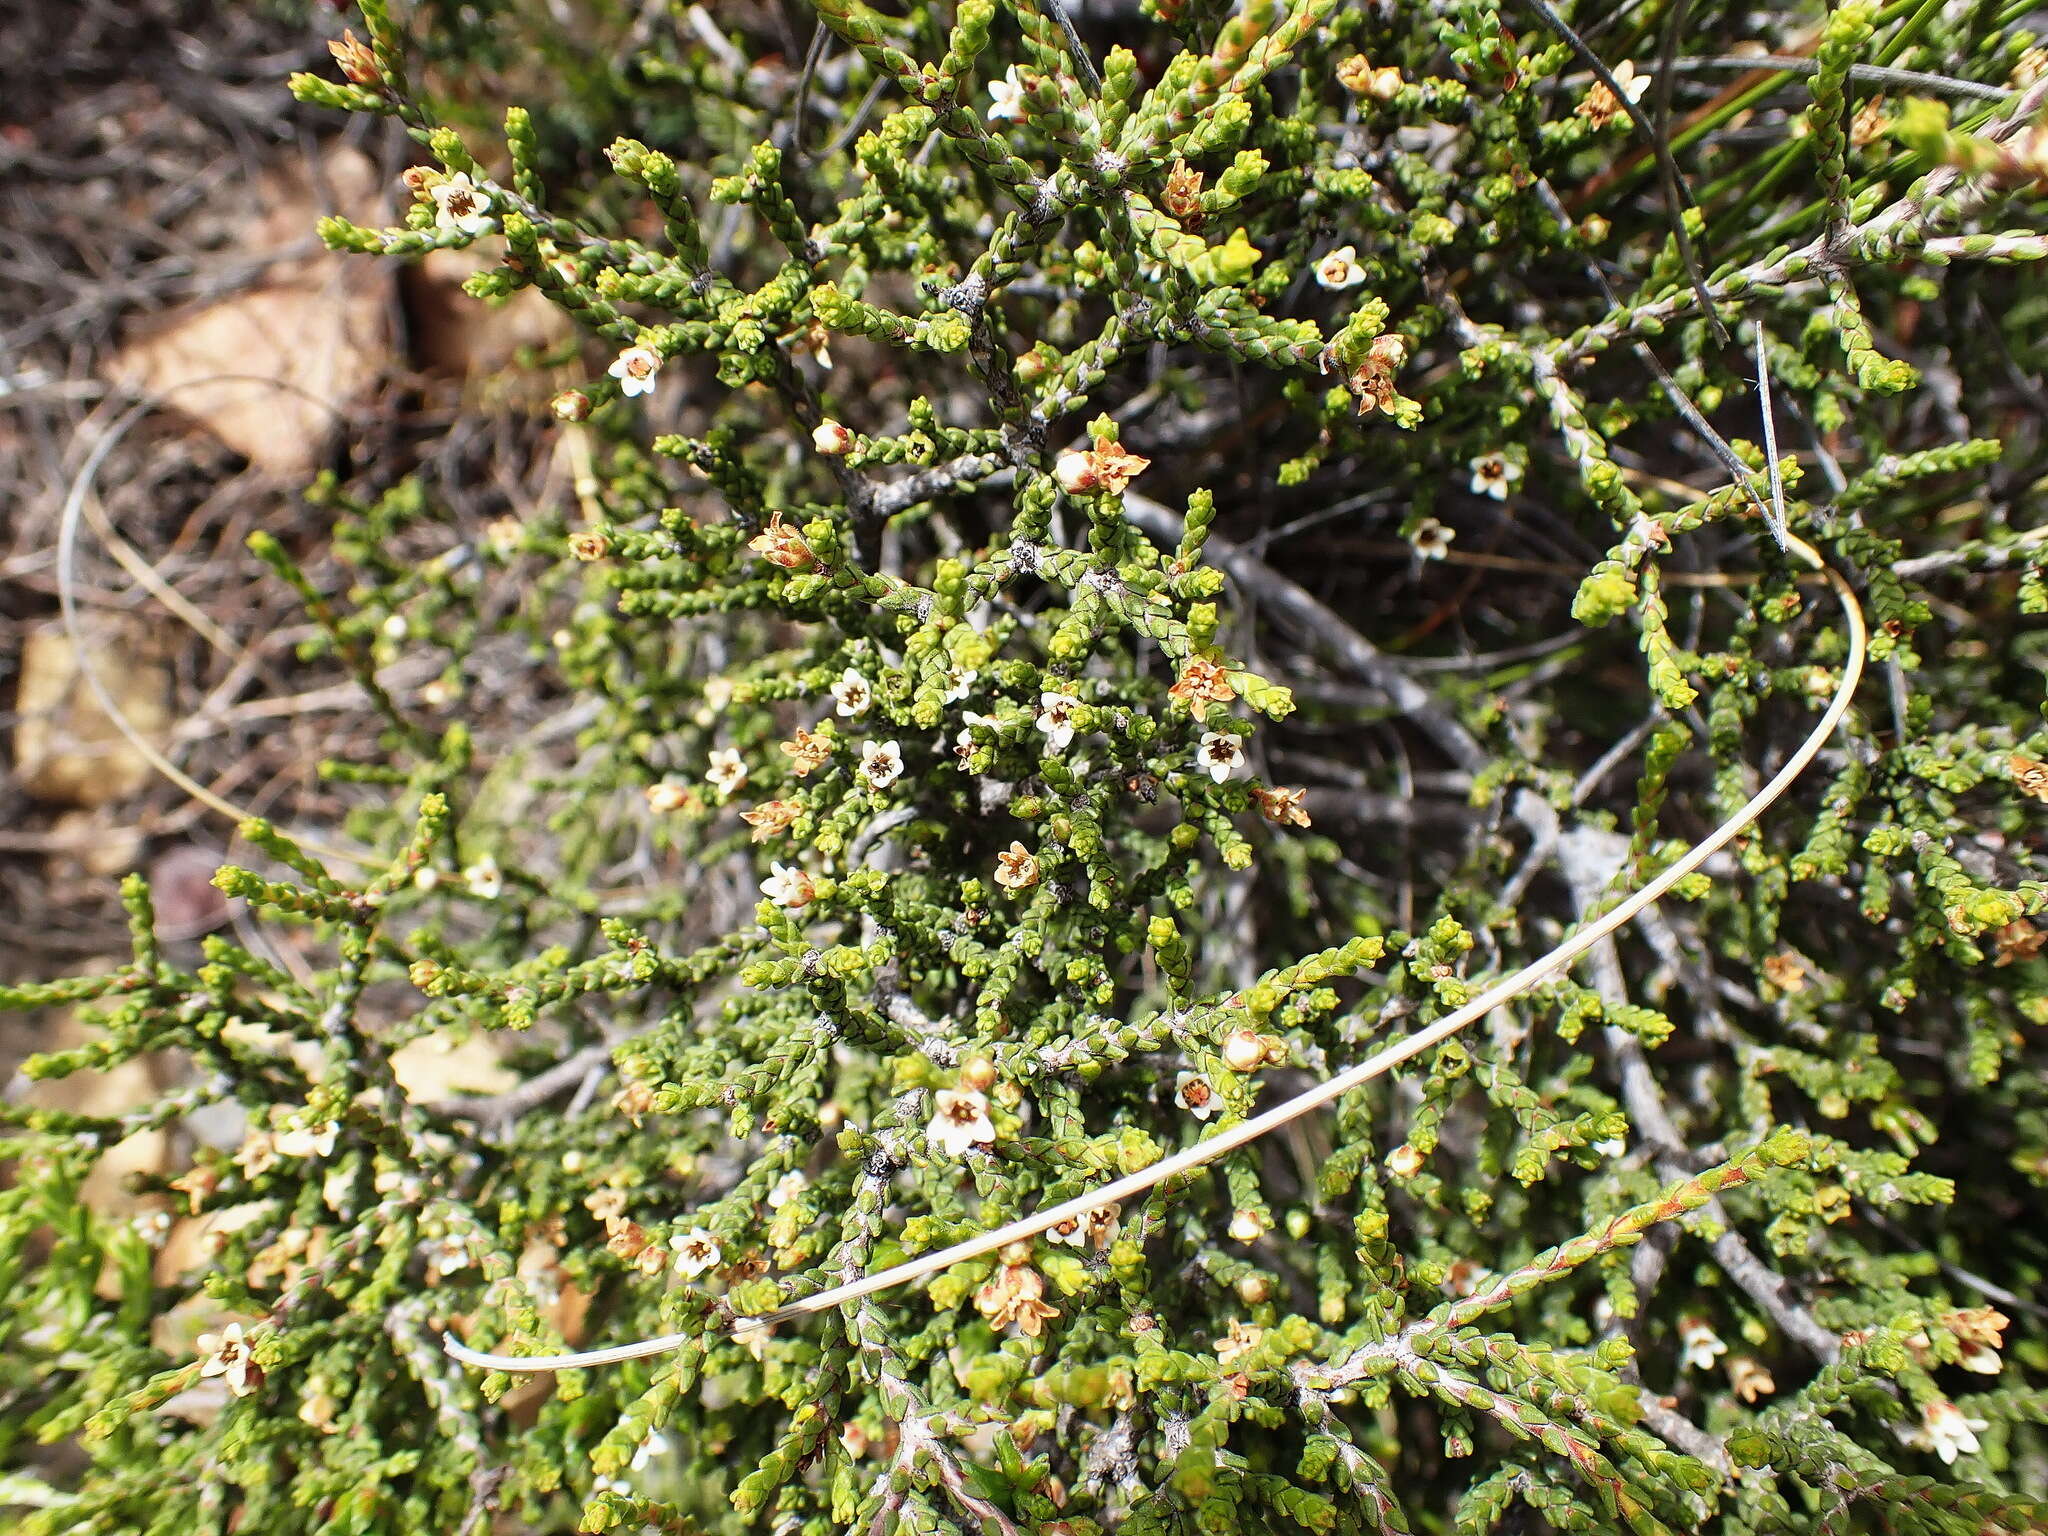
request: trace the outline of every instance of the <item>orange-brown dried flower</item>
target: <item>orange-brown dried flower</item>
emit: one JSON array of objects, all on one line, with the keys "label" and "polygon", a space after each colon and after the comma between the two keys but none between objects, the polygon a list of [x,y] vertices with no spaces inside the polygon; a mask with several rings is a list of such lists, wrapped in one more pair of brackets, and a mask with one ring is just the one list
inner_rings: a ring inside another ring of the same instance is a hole
[{"label": "orange-brown dried flower", "polygon": [[1229,704],[1237,698],[1236,691],[1229,682],[1224,667],[1211,659],[1196,657],[1186,663],[1177,680],[1168,690],[1169,697],[1182,702],[1197,721],[1205,719],[1211,703]]},{"label": "orange-brown dried flower", "polygon": [[350,30],[345,30],[341,40],[328,42],[329,50],[347,80],[355,84],[365,86],[381,86],[383,82],[373,50]]},{"label": "orange-brown dried flower", "polygon": [[995,876],[996,883],[1006,889],[1021,890],[1037,884],[1040,878],[1040,867],[1034,855],[1020,842],[1013,841],[1009,849],[998,854]]},{"label": "orange-brown dried flower", "polygon": [[773,799],[741,814],[741,819],[753,828],[751,841],[760,842],[785,830],[801,813],[802,808],[798,801],[787,799]]},{"label": "orange-brown dried flower", "polygon": [[2009,756],[2008,765],[2015,784],[2023,794],[2038,800],[2048,801],[2048,764],[2015,752]]},{"label": "orange-brown dried flower", "polygon": [[1161,207],[1185,228],[1192,229],[1199,225],[1202,213],[1199,201],[1204,179],[1202,173],[1177,160],[1170,172],[1161,196]]},{"label": "orange-brown dried flower", "polygon": [[781,513],[771,513],[768,527],[749,541],[749,549],[773,565],[790,570],[804,569],[815,563],[815,556],[798,531],[785,522]]},{"label": "orange-brown dried flower", "polygon": [[1057,1316],[1057,1310],[1043,1301],[1045,1282],[1037,1272],[1026,1264],[1006,1264],[992,1279],[977,1290],[975,1297],[976,1308],[997,1328],[1015,1325],[1020,1333],[1031,1338],[1039,1336],[1046,1321]]},{"label": "orange-brown dried flower", "polygon": [[791,759],[791,771],[798,778],[804,777],[829,759],[832,750],[830,740],[821,734],[799,728],[793,741],[780,744],[780,750]]},{"label": "orange-brown dried flower", "polygon": [[1281,826],[1292,825],[1306,828],[1311,825],[1311,820],[1302,803],[1305,795],[1305,788],[1266,787],[1254,786],[1251,793],[1263,816],[1274,825]]}]

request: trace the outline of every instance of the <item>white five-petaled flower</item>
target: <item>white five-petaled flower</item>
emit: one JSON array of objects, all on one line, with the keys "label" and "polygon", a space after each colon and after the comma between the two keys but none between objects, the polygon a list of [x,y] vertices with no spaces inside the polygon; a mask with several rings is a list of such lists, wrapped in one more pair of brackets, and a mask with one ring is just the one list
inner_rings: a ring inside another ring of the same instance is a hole
[{"label": "white five-petaled flower", "polygon": [[492,226],[490,194],[475,184],[466,172],[455,172],[428,189],[436,208],[437,228],[475,235],[488,232]]},{"label": "white five-petaled flower", "polygon": [[893,740],[880,743],[870,741],[863,743],[859,773],[872,789],[878,792],[887,790],[903,774],[904,765],[898,742]]},{"label": "white five-petaled flower", "polygon": [[1061,691],[1043,691],[1041,695],[1041,708],[1036,720],[1037,728],[1047,735],[1049,749],[1055,752],[1063,751],[1071,742],[1075,733],[1073,713],[1083,702],[1076,696]]},{"label": "white five-petaled flower", "polygon": [[992,100],[986,111],[986,119],[991,122],[1000,121],[1023,121],[1027,115],[1023,89],[1017,75],[1015,66],[1011,66],[1003,78],[989,83],[988,90]]},{"label": "white five-petaled flower", "polygon": [[151,1246],[160,1246],[169,1235],[173,1219],[168,1211],[157,1209],[142,1211],[133,1218],[131,1225],[138,1236]]},{"label": "white five-petaled flower", "polygon": [[801,1171],[792,1170],[784,1175],[770,1190],[765,1199],[769,1209],[778,1210],[802,1194],[807,1182]]},{"label": "white five-petaled flower", "polygon": [[843,673],[839,680],[832,684],[830,691],[835,701],[837,715],[850,718],[862,715],[871,707],[873,700],[872,687],[862,674],[849,666]]},{"label": "white five-petaled flower", "polygon": [[629,1463],[630,1471],[643,1471],[653,1461],[667,1455],[673,1448],[673,1442],[659,1430],[650,1430],[646,1437],[640,1442]]},{"label": "white five-petaled flower", "polygon": [[941,703],[950,704],[963,701],[969,694],[978,674],[975,670],[949,665],[944,671],[945,689],[941,696]]},{"label": "white five-petaled flower", "polygon": [[1418,558],[1426,560],[1441,560],[1446,558],[1451,544],[1456,538],[1456,531],[1434,518],[1424,518],[1409,535],[1409,541]]},{"label": "white five-petaled flower", "polygon": [[816,897],[815,882],[806,871],[773,861],[770,876],[760,882],[759,888],[764,897],[789,910],[800,909]]},{"label": "white five-petaled flower", "polygon": [[1974,1431],[1988,1427],[1987,1421],[1981,1418],[1967,1417],[1954,1402],[1941,1398],[1927,1405],[1922,1411],[1922,1428],[1927,1444],[1945,1464],[1952,1464],[1960,1453],[1976,1454],[1981,1447]]},{"label": "white five-petaled flower", "polygon": [[470,1267],[472,1260],[467,1241],[459,1235],[447,1234],[429,1243],[426,1248],[425,1273],[430,1284]]},{"label": "white five-petaled flower", "polygon": [[1045,1235],[1050,1242],[1075,1248],[1104,1247],[1113,1239],[1119,1225],[1120,1207],[1113,1203],[1095,1208],[1079,1216],[1069,1217],[1048,1228]]},{"label": "white five-petaled flower", "polygon": [[1711,1369],[1719,1356],[1727,1352],[1728,1347],[1705,1320],[1694,1316],[1687,1316],[1680,1319],[1678,1327],[1679,1338],[1682,1345],[1682,1365],[1702,1370]]},{"label": "white five-petaled flower", "polygon": [[1621,88],[1619,96],[1602,81],[1596,79],[1589,87],[1577,110],[1578,114],[1590,120],[1597,126],[1604,126],[1622,113],[1620,103],[1623,97],[1631,103],[1639,103],[1650,82],[1648,74],[1638,75],[1632,61],[1623,60],[1610,71],[1615,84]]},{"label": "white five-petaled flower", "polygon": [[720,1262],[721,1251],[713,1235],[700,1227],[693,1227],[689,1231],[670,1237],[669,1245],[675,1254],[674,1267],[683,1277],[694,1279]]},{"label": "white five-petaled flower", "polygon": [[1366,280],[1366,271],[1357,261],[1355,247],[1348,245],[1330,252],[1318,261],[1315,270],[1316,281],[1324,288],[1334,291],[1343,291],[1359,285]]},{"label": "white five-petaled flower", "polygon": [[1491,452],[1474,457],[1468,462],[1471,473],[1469,487],[1472,492],[1503,501],[1523,476],[1523,467],[1499,452]]},{"label": "white five-petaled flower", "polygon": [[200,1369],[202,1377],[222,1376],[235,1396],[247,1396],[261,1384],[262,1373],[253,1363],[242,1325],[230,1322],[218,1335],[210,1333],[202,1334],[195,1343],[203,1358]]},{"label": "white five-petaled flower", "polygon": [[1206,1121],[1214,1114],[1218,1106],[1216,1093],[1205,1075],[1187,1071],[1177,1073],[1175,1084],[1175,1101],[1178,1107],[1192,1114],[1199,1120]]},{"label": "white five-petaled flower", "polygon": [[608,375],[619,380],[622,394],[631,397],[652,393],[662,361],[659,354],[649,347],[635,345],[622,351],[607,369]]},{"label": "white five-petaled flower", "polygon": [[338,1123],[330,1120],[310,1129],[282,1130],[273,1135],[274,1150],[280,1155],[287,1157],[330,1156],[335,1147],[339,1129]]},{"label": "white five-petaled flower", "polygon": [[1220,784],[1240,770],[1246,762],[1242,739],[1236,735],[1220,732],[1205,732],[1197,752],[1197,762],[1210,776],[1213,782]]},{"label": "white five-petaled flower", "polygon": [[992,717],[982,715],[968,710],[962,717],[965,723],[955,737],[954,754],[964,763],[972,754],[976,747],[972,727],[979,726],[995,731],[1000,729],[999,722]]},{"label": "white five-petaled flower", "polygon": [[493,857],[486,855],[463,870],[463,878],[470,893],[479,899],[488,901],[495,900],[502,894],[504,881],[501,870]]},{"label": "white five-petaled flower", "polygon": [[729,747],[710,751],[706,778],[707,782],[722,795],[729,797],[745,785],[748,778],[748,771],[738,751]]},{"label": "white five-petaled flower", "polygon": [[934,1110],[927,1128],[928,1140],[948,1156],[959,1157],[973,1146],[991,1144],[995,1139],[995,1129],[989,1116],[987,1097],[978,1090],[968,1089],[955,1090],[941,1089],[934,1094]]}]

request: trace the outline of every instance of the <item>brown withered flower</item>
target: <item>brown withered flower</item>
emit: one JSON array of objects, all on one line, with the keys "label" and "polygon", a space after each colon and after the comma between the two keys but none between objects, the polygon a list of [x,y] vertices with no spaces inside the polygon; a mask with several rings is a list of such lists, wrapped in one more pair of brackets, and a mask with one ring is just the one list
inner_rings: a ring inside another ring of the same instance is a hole
[{"label": "brown withered flower", "polygon": [[1199,226],[1202,216],[1199,200],[1204,178],[1201,172],[1192,169],[1183,161],[1176,160],[1161,195],[1161,207],[1185,228],[1191,230]]},{"label": "brown withered flower", "polygon": [[817,733],[800,728],[792,741],[780,744],[780,750],[791,759],[791,772],[798,778],[804,777],[828,760],[832,751],[829,739]]},{"label": "brown withered flower", "polygon": [[1293,825],[1305,828],[1311,826],[1311,820],[1302,803],[1305,795],[1305,788],[1266,787],[1254,786],[1251,793],[1263,816],[1275,826]]},{"label": "brown withered flower", "polygon": [[815,562],[815,556],[798,531],[784,521],[781,512],[771,513],[768,526],[748,542],[748,548],[770,563],[784,569],[797,570],[805,569]]},{"label": "brown withered flower", "polygon": [[1196,657],[1187,660],[1174,684],[1168,690],[1169,697],[1184,704],[1196,720],[1204,720],[1212,703],[1229,704],[1237,698],[1237,693],[1229,681],[1224,667],[1212,659]]},{"label": "brown withered flower", "polygon": [[740,814],[741,819],[753,828],[751,838],[752,842],[760,842],[783,831],[800,815],[802,808],[798,801],[786,799],[773,799]]}]

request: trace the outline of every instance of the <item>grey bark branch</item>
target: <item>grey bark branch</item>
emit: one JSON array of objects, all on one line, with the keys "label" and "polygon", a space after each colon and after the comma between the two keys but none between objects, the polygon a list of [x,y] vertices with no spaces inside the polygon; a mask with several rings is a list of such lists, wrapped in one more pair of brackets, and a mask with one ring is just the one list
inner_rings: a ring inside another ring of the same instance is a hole
[{"label": "grey bark branch", "polygon": [[[1476,773],[1489,764],[1489,754],[1444,702],[1310,593],[1236,544],[1212,533],[1204,544],[1204,556],[1259,599],[1268,615],[1297,641],[1381,690],[1400,714],[1408,718],[1459,766]],[[1183,518],[1160,503],[1127,490],[1125,497],[1125,513],[1152,537],[1177,542],[1183,533]]]}]

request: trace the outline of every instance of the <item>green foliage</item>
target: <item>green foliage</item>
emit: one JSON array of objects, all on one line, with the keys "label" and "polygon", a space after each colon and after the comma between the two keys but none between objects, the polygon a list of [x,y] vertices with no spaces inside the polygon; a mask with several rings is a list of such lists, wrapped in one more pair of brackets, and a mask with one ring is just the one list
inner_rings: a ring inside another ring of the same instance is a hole
[{"label": "green foliage", "polygon": [[[816,37],[721,7],[589,6],[591,37],[564,36],[545,7],[366,4],[344,81],[294,76],[302,101],[396,119],[420,148],[396,225],[321,224],[334,248],[398,258],[473,246],[479,305],[535,290],[582,326],[588,376],[553,401],[575,499],[455,530],[421,482],[316,485],[348,581],[326,591],[274,540],[258,547],[386,720],[383,757],[325,767],[363,792],[347,829],[361,863],[257,821],[215,884],[247,906],[249,928],[174,954],[133,881],[134,958],[103,974],[0,989],[0,1006],[84,1009],[93,1042],[29,1064],[44,1079],[178,1053],[190,1080],[126,1116],[8,1108],[2,1445],[77,1442],[63,1490],[0,1479],[24,1532],[740,1531],[2024,1531],[2048,1520],[2039,1194],[2048,1179],[2042,689],[2039,423],[1997,403],[2043,368],[2039,176],[2018,136],[2041,66],[2007,7],[1889,4],[1781,14],[1774,48],[1818,34],[1811,77],[1767,68],[1673,117],[1707,294],[1744,347],[1717,344],[1627,114],[1543,25],[1490,7],[1152,0],[1073,30],[1051,0],[818,4]],[[1462,1038],[1144,1200],[769,1334],[731,1324],[1133,1173],[1480,994],[1746,800],[1835,691],[1845,637],[1761,532],[1769,497],[1865,594],[1878,675],[1810,781],[1667,905]],[[1402,637],[1372,606],[1500,507],[1530,587],[1493,657],[1397,655],[1493,595],[1464,586]],[[504,639],[550,658],[574,767],[380,687],[395,632],[459,693]],[[212,1225],[204,1261],[168,1263],[161,1222],[107,1220],[79,1192],[107,1148],[200,1113],[232,1126],[140,1192]],[[1600,54],[1725,55],[1748,23],[1661,5],[1606,16]],[[517,1381],[445,1357],[441,1329],[506,1354],[679,1335],[661,1356]],[[394,1057],[480,1039],[499,1047],[518,1087],[435,1099],[408,1093]],[[1306,514],[1347,513],[1292,580],[1237,521],[1283,489]],[[1867,67],[1942,70],[1980,88],[1875,132]],[[1928,277],[1961,260],[2016,268],[1967,303]],[[1361,596],[1357,527],[1389,535],[1388,585]],[[1770,361],[1775,438],[1762,432],[1749,341]],[[211,1323],[206,1345],[162,1326],[175,1306]],[[447,552],[422,563],[393,552],[425,529]],[[1770,146],[1715,137],[1748,112]]]}]

